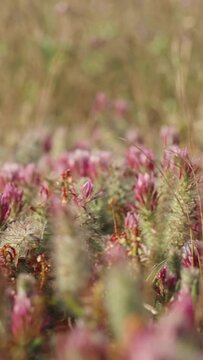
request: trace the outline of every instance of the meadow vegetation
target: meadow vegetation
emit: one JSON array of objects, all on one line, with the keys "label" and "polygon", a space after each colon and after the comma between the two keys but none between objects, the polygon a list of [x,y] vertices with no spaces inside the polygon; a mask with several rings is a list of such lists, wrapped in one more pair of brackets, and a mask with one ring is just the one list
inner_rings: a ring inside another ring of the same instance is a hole
[{"label": "meadow vegetation", "polygon": [[203,4],[202,0],[117,0],[71,0],[67,1],[45,0],[8,0],[1,6],[0,17],[0,278],[0,360],[192,360],[201,360],[203,356],[203,249],[202,138],[203,126],[202,87],[203,83],[202,18]]}]

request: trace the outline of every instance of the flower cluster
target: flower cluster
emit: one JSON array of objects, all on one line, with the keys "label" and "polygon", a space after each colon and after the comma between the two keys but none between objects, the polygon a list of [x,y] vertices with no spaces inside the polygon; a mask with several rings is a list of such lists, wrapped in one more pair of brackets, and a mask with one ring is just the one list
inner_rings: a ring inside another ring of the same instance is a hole
[{"label": "flower cluster", "polygon": [[[56,153],[56,142],[51,135],[42,138],[40,151],[32,157],[34,161],[6,163],[0,167],[0,287],[1,291],[0,308],[0,357],[5,360],[36,358],[63,360],[87,359],[92,360],[160,360],[201,359],[203,355],[202,328],[203,319],[201,279],[203,260],[202,233],[202,204],[199,178],[197,174],[197,166],[190,158],[189,151],[178,146],[180,138],[175,129],[165,128],[160,131],[165,147],[161,142],[157,157],[141,140],[136,131],[126,144],[128,148],[119,153],[87,148],[81,145]],[[124,117],[126,104],[120,100],[113,103],[103,94],[99,94],[94,107],[94,112],[102,112],[113,106],[118,117]]]},{"label": "flower cluster", "polygon": [[110,153],[105,151],[97,151],[93,153],[87,150],[81,149],[77,149],[72,152],[66,152],[59,156],[57,160],[53,162],[53,170],[59,174],[68,169],[72,172],[81,177],[88,177],[95,178],[100,172],[108,170],[110,163]]}]

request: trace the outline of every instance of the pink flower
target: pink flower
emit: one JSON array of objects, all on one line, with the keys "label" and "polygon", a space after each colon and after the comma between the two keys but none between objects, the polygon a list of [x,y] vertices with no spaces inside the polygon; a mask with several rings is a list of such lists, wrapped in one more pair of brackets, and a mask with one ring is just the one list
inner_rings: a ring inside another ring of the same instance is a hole
[{"label": "pink flower", "polygon": [[23,196],[23,191],[19,189],[14,185],[10,183],[7,183],[5,187],[3,192],[3,196],[8,202],[11,209],[12,210],[16,213],[20,211],[22,208],[23,204],[22,200]]},{"label": "pink flower", "polygon": [[81,193],[83,200],[87,202],[87,201],[91,199],[93,192],[93,188],[94,190],[93,184],[91,179],[89,179],[82,185],[81,189]]},{"label": "pink flower", "polygon": [[52,136],[51,138],[50,134],[46,134],[42,140],[42,147],[45,154],[50,153],[50,152],[52,148]]},{"label": "pink flower", "polygon": [[55,162],[54,167],[55,171],[59,174],[63,173],[68,167],[72,173],[80,176],[81,177],[87,177],[94,178],[98,176],[99,172],[108,170],[110,161],[110,153],[106,151],[101,151],[91,152],[86,149],[77,148],[73,151],[63,153]]},{"label": "pink flower", "polygon": [[145,174],[138,174],[137,180],[136,180],[134,189],[135,197],[136,200],[139,205],[143,205],[148,206],[153,210],[156,206],[157,202],[157,191],[155,191],[155,180],[153,175],[148,173],[143,173]]},{"label": "pink flower", "polygon": [[145,329],[137,333],[130,339],[123,359],[128,360],[177,360],[181,358],[185,358],[185,351],[189,350],[188,359],[200,360],[203,357],[200,351],[193,348],[192,343],[188,343],[191,339],[191,335],[194,335],[194,309],[191,297],[187,294],[180,294],[179,298],[174,302],[169,311],[157,324],[152,324]]},{"label": "pink flower", "polygon": [[16,340],[18,340],[28,336],[29,330],[31,326],[33,310],[33,307],[31,301],[31,296],[33,295],[35,280],[31,275],[21,273],[17,279],[17,292],[13,300],[14,300],[11,318],[11,329],[12,333]]},{"label": "pink flower", "polygon": [[16,186],[8,182],[5,186],[3,193],[0,194],[0,222],[1,224],[5,222],[8,218],[10,216],[11,212],[18,213],[21,209],[23,205],[22,199],[23,195],[23,191],[18,189]]},{"label": "pink flower", "polygon": [[69,335],[62,335],[58,338],[57,349],[57,360],[69,360],[73,359],[94,360],[107,360],[107,353],[106,348],[107,346],[105,338],[101,334],[97,332],[92,332],[87,329],[78,329],[76,328],[71,331]]},{"label": "pink flower", "polygon": [[188,176],[190,176],[192,172],[192,169],[194,169],[194,165],[192,168],[192,164],[190,159],[189,156],[187,148],[181,148],[177,146],[173,145],[164,151],[164,155],[162,164],[163,168],[165,171],[170,170],[180,178],[181,178],[184,173]]},{"label": "pink flower", "polygon": [[14,305],[12,313],[11,324],[11,328],[13,336],[18,338],[22,336],[26,331],[27,327],[31,323],[31,319],[32,307],[30,299],[24,294],[17,294],[14,299]]},{"label": "pink flower", "polygon": [[99,92],[96,96],[96,98],[93,106],[93,110],[98,113],[101,113],[105,111],[109,108],[110,102],[107,96],[104,92]]},{"label": "pink flower", "polygon": [[135,231],[138,227],[139,222],[138,215],[136,213],[128,212],[127,213],[127,214],[125,218],[125,227],[130,230]]},{"label": "pink flower", "polygon": [[127,152],[126,157],[128,165],[135,170],[138,171],[143,167],[150,171],[153,171],[155,166],[155,160],[154,155],[152,151],[140,145],[139,148],[135,146],[130,146],[130,147]]},{"label": "pink flower", "polygon": [[4,183],[8,182],[17,184],[18,183],[23,183],[29,184],[31,183],[35,185],[39,184],[40,177],[39,174],[36,169],[36,165],[33,163],[29,163],[28,165],[24,166],[13,163],[6,163],[2,168],[0,172],[0,182]]},{"label": "pink flower", "polygon": [[24,167],[20,172],[20,174],[22,181],[24,181],[29,184],[34,182],[35,183],[37,173],[36,166],[34,163],[30,163]]},{"label": "pink flower", "polygon": [[41,185],[41,187],[39,193],[39,195],[41,199],[41,200],[46,202],[48,199],[50,194],[48,184],[44,183]]},{"label": "pink flower", "polygon": [[126,101],[122,99],[119,99],[115,101],[113,105],[114,107],[114,111],[116,116],[121,117],[125,117],[128,111],[128,105]]},{"label": "pink flower", "polygon": [[5,178],[4,179],[4,181],[8,181],[12,182],[15,181],[19,181],[19,174],[23,167],[20,165],[16,163],[5,163],[1,170],[1,177]]},{"label": "pink flower", "polygon": [[52,166],[57,173],[59,175],[65,171],[68,168],[72,169],[74,166],[74,162],[71,158],[70,160],[70,156],[68,152],[63,152],[57,159],[56,161],[50,162],[51,168]]},{"label": "pink flower", "polygon": [[105,259],[104,259],[108,266],[109,264],[110,266],[117,263],[123,262],[127,260],[127,253],[125,249],[122,245],[117,242],[108,241],[105,252]]},{"label": "pink flower", "polygon": [[18,189],[16,186],[11,183],[7,183],[4,189],[3,194],[4,198],[6,198],[9,202],[10,204],[12,201],[15,206],[20,206],[22,201],[23,191]]},{"label": "pink flower", "polygon": [[106,151],[98,151],[93,154],[92,155],[91,159],[91,163],[94,163],[95,161],[95,156],[97,159],[96,163],[98,163],[100,169],[104,171],[108,170],[109,168],[111,157],[111,156],[110,152]]},{"label": "pink flower", "polygon": [[137,130],[135,129],[131,129],[129,130],[128,130],[126,134],[126,138],[130,145],[139,144],[143,144],[143,140],[141,136]]},{"label": "pink flower", "polygon": [[186,242],[182,249],[182,262],[183,266],[187,268],[192,267],[199,267],[203,265],[203,246],[201,241],[195,240],[197,241],[190,241]]},{"label": "pink flower", "polygon": [[[54,167],[54,161],[51,155],[50,154],[47,154],[43,155],[40,159],[38,163],[38,169],[40,173],[40,174],[49,173],[49,171],[53,169]],[[60,171],[59,172],[60,174]]]},{"label": "pink flower", "polygon": [[177,131],[175,127],[169,126],[164,126],[161,128],[160,135],[162,140],[165,146],[178,145],[180,141],[178,132]]},{"label": "pink flower", "polygon": [[0,225],[2,225],[8,218],[10,214],[11,210],[8,200],[8,199],[5,198],[1,192],[0,197]]},{"label": "pink flower", "polygon": [[160,330],[163,331],[166,337],[175,338],[182,337],[194,331],[195,321],[194,307],[193,302],[191,297],[188,293],[181,291],[178,296],[177,300],[173,302],[167,315],[162,318],[159,325]]},{"label": "pink flower", "polygon": [[164,266],[160,271],[158,275],[158,279],[161,281],[161,285],[170,290],[174,289],[178,279],[177,280],[177,276],[173,273],[171,272],[167,266]]},{"label": "pink flower", "polygon": [[89,176],[90,168],[90,155],[89,151],[85,150],[77,149],[73,154],[73,158],[72,158],[74,162],[74,170],[76,170],[81,177],[87,177]]}]

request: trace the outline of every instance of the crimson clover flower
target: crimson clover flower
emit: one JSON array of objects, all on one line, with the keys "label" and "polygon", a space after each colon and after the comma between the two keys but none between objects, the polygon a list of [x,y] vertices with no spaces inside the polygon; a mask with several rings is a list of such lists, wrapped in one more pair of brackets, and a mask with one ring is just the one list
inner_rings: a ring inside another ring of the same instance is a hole
[{"label": "crimson clover flower", "polygon": [[140,206],[146,206],[150,208],[152,210],[156,207],[157,201],[157,192],[155,189],[155,179],[152,173],[145,173],[143,174],[139,173],[134,188],[135,199]]},{"label": "crimson clover flower", "polygon": [[128,211],[125,218],[125,228],[131,230],[129,231],[137,232],[139,223],[139,219],[138,214],[130,212],[131,211]]},{"label": "crimson clover flower", "polygon": [[129,167],[137,171],[140,171],[141,168],[145,168],[146,170],[153,171],[155,167],[155,158],[153,152],[145,147],[141,145],[140,144],[139,148],[135,146],[130,146],[127,152],[126,157],[127,163]]},{"label": "crimson clover flower", "polygon": [[86,202],[91,199],[93,192],[94,188],[93,183],[91,179],[88,179],[81,187],[81,191],[82,199]]}]

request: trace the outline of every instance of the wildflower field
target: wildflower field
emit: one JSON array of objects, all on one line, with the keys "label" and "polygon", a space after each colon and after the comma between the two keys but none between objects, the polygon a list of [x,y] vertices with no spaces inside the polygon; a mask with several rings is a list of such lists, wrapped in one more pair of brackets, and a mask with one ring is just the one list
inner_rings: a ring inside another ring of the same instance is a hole
[{"label": "wildflower field", "polygon": [[45,0],[5,0],[0,13],[0,267],[0,360],[203,360],[203,193],[202,189],[203,169],[203,31],[202,24],[203,2],[199,0],[102,0],[71,0],[67,1]]}]

